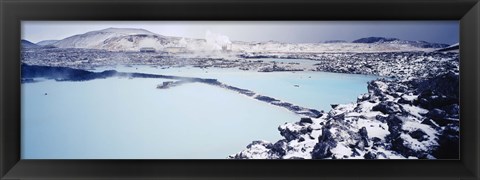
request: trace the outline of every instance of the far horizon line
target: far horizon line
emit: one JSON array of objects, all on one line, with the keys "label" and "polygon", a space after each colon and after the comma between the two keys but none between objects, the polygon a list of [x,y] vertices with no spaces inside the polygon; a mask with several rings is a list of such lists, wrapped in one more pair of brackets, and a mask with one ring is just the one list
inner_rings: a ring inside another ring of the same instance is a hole
[{"label": "far horizon line", "polygon": [[[368,38],[378,38],[393,39],[407,41],[415,41],[431,43],[438,44],[442,44],[453,45],[458,43],[460,42],[450,43],[434,42],[430,41],[422,40],[402,39],[397,37],[389,36],[391,37],[381,36],[365,36],[361,37],[358,37],[351,41],[343,39],[332,39],[316,42],[289,42],[277,40],[269,39],[271,40],[261,41],[257,41],[235,40],[229,40],[232,42],[248,42],[252,43],[273,42],[285,43],[294,44],[319,44],[338,43],[333,41],[345,41],[343,42],[338,42],[341,43],[353,43],[358,40]],[[140,30],[147,31],[154,34],[167,37],[181,38],[196,39],[207,39],[205,38],[199,38],[184,36],[173,36],[160,34],[156,32],[153,32],[150,30],[142,28],[131,28],[111,27],[107,27],[109,28],[104,28],[96,30],[87,31],[83,33],[79,34],[74,34],[64,38],[60,39],[46,39],[35,42],[31,41],[32,40],[24,39],[23,38],[20,40],[26,40],[35,44],[37,44],[44,41],[60,41],[74,36],[79,35],[85,34],[91,32],[102,31],[110,29],[123,29]],[[212,33],[223,35],[222,33],[214,32]],[[207,34],[208,30],[204,32]]]}]

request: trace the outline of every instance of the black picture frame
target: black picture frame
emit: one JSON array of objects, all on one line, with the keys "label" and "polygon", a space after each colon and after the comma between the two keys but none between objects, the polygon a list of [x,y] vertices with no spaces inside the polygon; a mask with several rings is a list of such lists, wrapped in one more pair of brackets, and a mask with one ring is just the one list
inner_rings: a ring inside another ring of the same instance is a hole
[{"label": "black picture frame", "polygon": [[[437,179],[478,179],[480,175],[479,115],[480,73],[480,2],[476,0],[392,0],[388,1],[376,0],[241,0],[119,0],[0,0],[0,56],[0,131],[0,179],[87,179],[91,178],[112,179],[252,179]],[[20,24],[21,20],[239,20],[384,20],[459,20],[460,24],[461,114],[461,160],[20,160]]]}]

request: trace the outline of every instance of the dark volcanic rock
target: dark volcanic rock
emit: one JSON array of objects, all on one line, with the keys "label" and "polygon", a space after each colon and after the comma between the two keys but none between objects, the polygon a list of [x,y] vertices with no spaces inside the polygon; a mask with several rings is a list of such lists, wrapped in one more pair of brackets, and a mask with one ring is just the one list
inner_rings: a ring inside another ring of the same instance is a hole
[{"label": "dark volcanic rock", "polygon": [[326,143],[324,142],[320,142],[315,145],[313,150],[312,153],[312,159],[323,159],[328,157],[332,155],[332,154],[330,150],[331,147]]},{"label": "dark volcanic rock", "polygon": [[448,115],[449,116],[454,118],[458,118],[459,116],[459,105],[457,104],[451,104],[453,105],[446,106],[441,109],[444,110]]},{"label": "dark volcanic rock", "polygon": [[362,127],[359,131],[360,136],[363,138],[368,139],[368,133],[366,128],[364,127]]},{"label": "dark volcanic rock", "polygon": [[427,114],[427,118],[428,117],[434,120],[441,120],[445,118],[446,116],[446,112],[443,110],[435,108],[435,109],[430,110]]},{"label": "dark volcanic rock", "polygon": [[409,133],[409,134],[412,138],[416,139],[421,142],[422,141],[428,140],[428,136],[429,137],[426,133],[419,129],[416,130]]},{"label": "dark volcanic rock", "polygon": [[420,106],[426,109],[441,108],[445,106],[451,105],[454,104],[458,104],[458,99],[450,97],[434,94],[432,92],[432,95],[428,95],[432,91],[425,91],[428,93],[424,93],[420,94],[420,95],[417,102]]},{"label": "dark volcanic rock", "polygon": [[331,156],[332,154],[330,150],[332,148],[336,147],[336,143],[337,143],[333,137],[331,132],[330,131],[327,127],[323,127],[322,130],[322,134],[320,138],[319,136],[319,141],[314,147],[312,153],[312,158],[315,159],[323,159]]},{"label": "dark volcanic rock", "polygon": [[338,114],[332,117],[334,120],[341,121],[345,119],[345,113],[340,113],[342,114]]},{"label": "dark volcanic rock", "polygon": [[[443,110],[439,109],[434,109],[430,111],[427,113],[427,117],[432,119],[435,123],[441,126],[445,126],[448,124],[458,124],[458,121],[447,117],[447,113]],[[458,114],[455,114],[455,116],[458,116]]]},{"label": "dark volcanic rock", "polygon": [[383,102],[382,102],[372,108],[372,111],[379,111],[385,114],[389,114],[400,113],[401,111],[401,109],[399,105],[394,102],[390,101],[385,101]]},{"label": "dark volcanic rock", "polygon": [[434,156],[439,159],[457,159],[459,158],[460,140],[459,134],[458,127],[457,125],[448,125],[439,137],[439,146],[433,153]]},{"label": "dark volcanic rock", "polygon": [[391,139],[394,139],[398,137],[401,133],[403,121],[399,116],[395,115],[391,114],[393,115],[389,115],[387,118],[388,132],[389,130]]},{"label": "dark volcanic rock", "polygon": [[415,152],[406,146],[405,146],[404,142],[405,142],[403,138],[397,137],[391,141],[392,146],[392,150],[396,151],[406,157],[414,155],[416,155]]},{"label": "dark volcanic rock", "polygon": [[276,99],[266,96],[262,96],[260,95],[254,98],[261,101],[267,102],[278,101]]},{"label": "dark volcanic rock", "polygon": [[376,117],[375,115],[375,119],[381,122],[386,122],[386,121],[388,117],[389,116],[386,117],[381,115],[377,115]]},{"label": "dark volcanic rock", "polygon": [[384,144],[381,139],[377,137],[373,137],[372,139],[373,145],[373,147],[377,147],[384,146]]},{"label": "dark volcanic rock", "polygon": [[404,96],[402,96],[398,101],[398,103],[403,104],[407,104],[411,105],[414,104],[414,103],[416,99],[412,100],[408,99]]},{"label": "dark volcanic rock", "polygon": [[412,84],[416,86],[418,92],[429,91],[434,91],[436,94],[441,95],[450,96],[450,97],[458,99],[459,95],[459,74],[451,71],[450,71],[446,73],[426,80],[421,80],[413,81]]},{"label": "dark volcanic rock", "polygon": [[309,123],[309,124],[313,123],[312,119],[311,118],[307,118],[303,117],[302,119],[301,117],[300,123]]},{"label": "dark volcanic rock", "polygon": [[118,72],[114,70],[109,70],[101,72],[93,72],[65,67],[60,67],[40,66],[23,64],[21,65],[22,73],[22,78],[35,78],[40,77],[50,79],[54,79],[60,81],[84,81],[102,78],[106,78],[115,76]]},{"label": "dark volcanic rock", "polygon": [[366,148],[364,147],[369,147],[369,141],[367,129],[364,127],[362,127],[359,131],[360,139],[356,144],[356,148],[363,150]]},{"label": "dark volcanic rock", "polygon": [[322,134],[320,138],[319,137],[319,142],[325,142],[332,147],[335,147],[336,146],[336,142],[334,138],[333,137],[332,133],[330,132],[329,127],[323,127],[322,130]]},{"label": "dark volcanic rock", "polygon": [[286,153],[285,148],[287,144],[286,140],[284,139],[279,141],[278,141],[274,144],[273,145],[271,149],[273,153],[277,154],[280,157],[284,156]]},{"label": "dark volcanic rock", "polygon": [[369,152],[365,154],[364,157],[366,159],[376,159],[377,158],[376,154],[372,153],[373,152]]}]

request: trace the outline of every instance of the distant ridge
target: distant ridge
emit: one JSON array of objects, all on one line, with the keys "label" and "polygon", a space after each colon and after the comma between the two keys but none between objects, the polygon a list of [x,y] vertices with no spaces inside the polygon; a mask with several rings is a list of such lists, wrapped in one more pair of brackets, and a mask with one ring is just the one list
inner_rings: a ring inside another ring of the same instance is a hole
[{"label": "distant ridge", "polygon": [[27,40],[23,40],[22,38],[21,43],[21,47],[24,48],[39,48],[42,47],[38,45],[31,42]]},{"label": "distant ridge", "polygon": [[396,38],[374,37],[364,37],[366,38],[362,38],[352,41],[354,43],[379,43],[395,41],[400,40]]},{"label": "distant ridge", "polygon": [[324,43],[347,43],[347,41],[343,40],[326,40],[328,41],[324,41]]},{"label": "distant ridge", "polygon": [[442,52],[446,51],[450,51],[459,50],[460,46],[459,48],[459,43],[454,43],[456,44],[453,44],[447,47],[437,50],[438,51]]},{"label": "distant ridge", "polygon": [[444,48],[449,46],[448,44],[434,43],[432,43],[424,41],[415,41],[405,40],[401,40],[397,38],[377,37],[365,37],[367,38],[362,38],[352,41],[352,43],[381,43],[400,44],[405,44],[410,45],[414,47],[423,48]]},{"label": "distant ridge", "polygon": [[51,45],[59,41],[60,40],[42,40],[44,41],[40,41],[36,43],[37,45],[44,46]]}]

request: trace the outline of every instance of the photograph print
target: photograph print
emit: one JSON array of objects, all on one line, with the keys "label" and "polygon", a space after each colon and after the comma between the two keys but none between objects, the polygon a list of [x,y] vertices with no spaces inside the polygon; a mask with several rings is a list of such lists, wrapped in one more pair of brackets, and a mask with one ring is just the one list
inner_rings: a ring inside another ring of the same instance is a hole
[{"label": "photograph print", "polygon": [[21,21],[21,159],[316,159],[409,159],[459,159],[460,125],[459,108],[459,21]]}]

